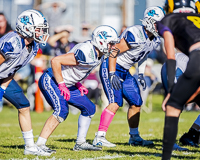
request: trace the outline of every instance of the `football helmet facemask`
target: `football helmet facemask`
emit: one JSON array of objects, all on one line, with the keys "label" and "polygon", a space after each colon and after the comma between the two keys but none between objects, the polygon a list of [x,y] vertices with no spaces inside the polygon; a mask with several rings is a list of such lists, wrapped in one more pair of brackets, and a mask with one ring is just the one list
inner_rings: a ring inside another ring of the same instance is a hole
[{"label": "football helmet facemask", "polygon": [[42,43],[45,45],[47,40],[49,36],[48,32],[49,26],[45,18],[42,14],[42,13],[36,10],[31,9],[23,12],[17,17],[16,26],[16,31],[24,37],[27,38],[32,38],[38,43]]},{"label": "football helmet facemask", "polygon": [[119,51],[119,49],[115,47],[115,44],[120,42],[119,41],[118,35],[115,29],[109,26],[105,25],[101,25],[94,30],[92,34],[92,38],[91,42],[95,47],[99,49],[99,51],[103,53],[105,55],[104,58],[106,58],[110,56],[112,57],[116,57],[118,55]]},{"label": "football helmet facemask", "polygon": [[157,7],[150,7],[146,9],[144,13],[144,17],[142,21],[141,19],[142,23],[142,24],[146,29],[147,30],[152,33],[155,37],[158,37],[158,34],[154,24],[156,21],[160,21],[165,15],[165,14],[164,10],[160,7],[156,6]]}]

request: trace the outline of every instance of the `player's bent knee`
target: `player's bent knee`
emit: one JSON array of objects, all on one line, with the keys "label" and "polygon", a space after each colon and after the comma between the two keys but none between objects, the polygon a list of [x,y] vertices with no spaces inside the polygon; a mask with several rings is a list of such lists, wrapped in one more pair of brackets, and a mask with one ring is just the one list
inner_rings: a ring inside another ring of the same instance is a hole
[{"label": "player's bent knee", "polygon": [[60,113],[56,112],[53,113],[53,116],[57,119],[59,123],[64,122],[62,121],[66,120],[67,117],[69,113],[67,109],[65,110],[65,108],[63,111],[62,109]]},{"label": "player's bent knee", "polygon": [[96,112],[96,108],[95,104],[91,104],[93,105],[88,105],[88,106],[81,109],[80,108],[81,112],[81,115],[86,116],[91,116],[95,114]]},{"label": "player's bent knee", "polygon": [[61,123],[67,118],[67,116],[64,118],[59,116],[53,115],[57,120],[60,124]]},{"label": "player's bent knee", "polygon": [[109,110],[115,113],[116,113],[119,108],[119,107],[118,103],[110,103],[108,107],[106,108]]},{"label": "player's bent knee", "polygon": [[132,106],[133,106],[133,105],[138,107],[142,106],[143,102],[141,96],[136,96],[138,97],[128,103],[130,104],[128,105]]},{"label": "player's bent knee", "polygon": [[26,107],[18,109],[18,112],[22,114],[23,113],[31,112],[30,111],[30,107]]},{"label": "player's bent knee", "polygon": [[136,111],[136,108],[139,112],[141,108],[141,106],[132,105],[128,107],[130,108],[128,109],[135,109]]}]

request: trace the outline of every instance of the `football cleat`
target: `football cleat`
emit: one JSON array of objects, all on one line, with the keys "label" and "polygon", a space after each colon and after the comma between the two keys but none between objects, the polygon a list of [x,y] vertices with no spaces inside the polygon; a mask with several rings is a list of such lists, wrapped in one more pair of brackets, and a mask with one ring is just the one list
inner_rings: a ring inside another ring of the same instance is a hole
[{"label": "football cleat", "polygon": [[177,144],[175,143],[172,150],[181,151],[188,151],[189,149],[181,147]]},{"label": "football cleat", "polygon": [[186,134],[183,134],[179,140],[179,142],[183,144],[184,145],[192,146],[195,147],[199,147],[198,143],[195,142],[192,137],[190,137],[188,133],[184,133]]},{"label": "football cleat", "polygon": [[86,142],[85,142],[81,144],[75,144],[74,148],[72,149],[75,151],[88,150],[94,151],[98,151],[102,150],[102,148],[94,146]]},{"label": "football cleat", "polygon": [[30,155],[45,156],[49,156],[52,154],[50,153],[45,151],[40,148],[36,145],[32,146],[25,146],[24,155]]},{"label": "football cleat", "polygon": [[46,152],[50,153],[53,154],[51,153],[56,153],[56,150],[53,150],[49,148],[45,145],[38,145],[38,147]]},{"label": "football cleat", "polygon": [[93,145],[95,146],[104,147],[116,147],[116,145],[106,140],[105,136],[101,135],[103,136],[99,136],[98,137],[97,132],[93,141]]},{"label": "football cleat", "polygon": [[145,146],[153,145],[155,144],[151,141],[148,141],[141,138],[139,134],[135,134],[137,135],[132,135],[130,136],[128,144],[130,145],[134,145]]}]

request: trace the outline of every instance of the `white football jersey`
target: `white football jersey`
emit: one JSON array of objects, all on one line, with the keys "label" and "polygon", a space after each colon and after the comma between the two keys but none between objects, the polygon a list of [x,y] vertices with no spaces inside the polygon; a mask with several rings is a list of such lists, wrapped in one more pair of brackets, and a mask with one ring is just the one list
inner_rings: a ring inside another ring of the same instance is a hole
[{"label": "white football jersey", "polygon": [[124,31],[120,37],[120,39],[124,38],[127,43],[131,46],[131,47],[132,48],[127,51],[118,55],[117,59],[117,63],[121,66],[126,69],[130,69],[134,64],[140,61],[144,58],[146,58],[147,60],[148,55],[151,51],[159,46],[161,41],[160,40],[158,37],[153,39],[154,40],[150,40],[145,32],[144,27],[141,25],[136,25],[129,27]]},{"label": "white football jersey", "polygon": [[[182,73],[179,73],[179,75],[180,74],[184,73],[186,69],[188,61],[189,61],[189,57],[184,54],[180,52],[179,52],[175,54],[176,64],[176,72],[177,72],[177,69],[180,69],[180,71],[179,72],[181,71]],[[177,78],[175,78],[175,84],[177,82]],[[178,74],[178,73],[177,73],[175,74]]]},{"label": "white football jersey", "polygon": [[96,67],[104,60],[104,56],[102,56],[100,60],[98,57],[95,48],[91,43],[90,41],[85,41],[87,42],[77,44],[77,45],[72,48],[68,53],[74,53],[76,60],[80,63],[76,66],[70,66],[66,65],[65,67],[63,64],[62,69],[62,75],[65,83],[67,87],[69,87],[82,80],[88,76],[92,70]]},{"label": "white football jersey", "polygon": [[18,32],[12,31],[14,32],[10,32],[4,36],[0,39],[0,52],[3,56],[5,58],[5,62],[3,62],[0,66],[0,79],[6,78],[12,75],[18,70],[24,66],[32,60],[36,55],[39,48],[39,44],[34,41],[33,44],[31,52],[29,53],[25,45],[24,39],[20,37],[17,33]]}]

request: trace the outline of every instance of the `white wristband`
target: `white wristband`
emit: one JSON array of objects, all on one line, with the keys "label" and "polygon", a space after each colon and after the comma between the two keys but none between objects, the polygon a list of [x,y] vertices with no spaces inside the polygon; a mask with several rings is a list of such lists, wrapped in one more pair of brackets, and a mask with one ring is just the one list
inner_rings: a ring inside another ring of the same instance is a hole
[{"label": "white wristband", "polygon": [[62,81],[57,84],[60,84],[64,83],[66,82]]},{"label": "white wristband", "polygon": [[1,88],[5,90],[6,90],[7,87],[6,87],[2,85]]}]

